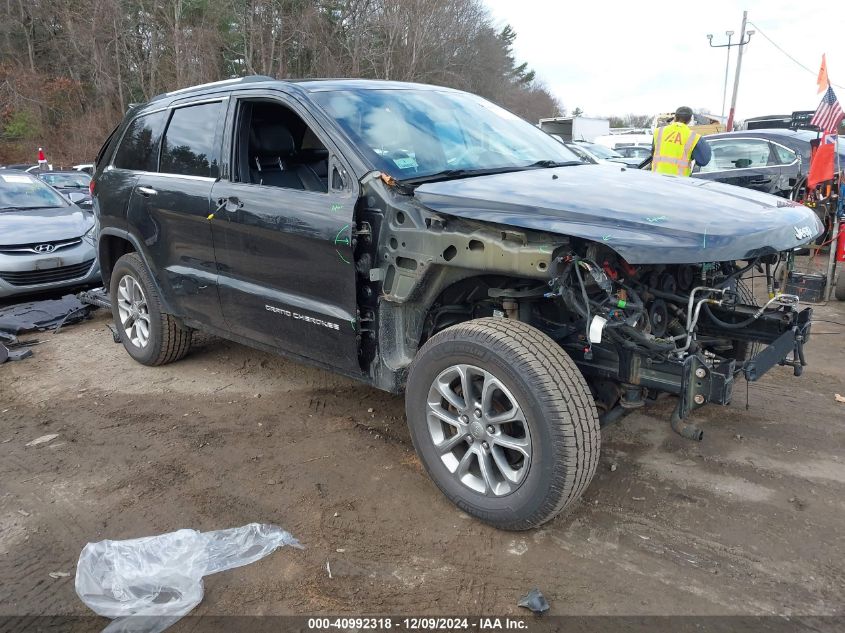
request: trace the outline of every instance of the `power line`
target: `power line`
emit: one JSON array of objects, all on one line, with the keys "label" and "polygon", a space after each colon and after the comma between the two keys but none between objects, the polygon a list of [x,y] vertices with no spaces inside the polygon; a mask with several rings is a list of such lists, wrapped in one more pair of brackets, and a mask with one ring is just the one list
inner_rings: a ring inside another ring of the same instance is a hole
[{"label": "power line", "polygon": [[[756,28],[758,33],[766,39],[778,50],[800,67],[813,75],[818,76],[818,72],[811,69],[796,59],[771,39],[766,33],[761,30],[759,26],[750,21],[748,23]],[[845,88],[844,86],[830,82],[831,85],[840,88]]]}]

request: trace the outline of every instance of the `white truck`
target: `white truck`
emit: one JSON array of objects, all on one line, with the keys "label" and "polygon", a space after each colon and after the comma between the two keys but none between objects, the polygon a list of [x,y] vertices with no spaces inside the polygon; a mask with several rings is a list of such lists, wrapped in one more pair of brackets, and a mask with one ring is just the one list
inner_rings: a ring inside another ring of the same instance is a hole
[{"label": "white truck", "polygon": [[594,141],[596,137],[609,134],[610,128],[610,123],[608,119],[579,116],[577,117],[560,117],[539,119],[539,128],[548,133],[559,137],[565,141]]}]

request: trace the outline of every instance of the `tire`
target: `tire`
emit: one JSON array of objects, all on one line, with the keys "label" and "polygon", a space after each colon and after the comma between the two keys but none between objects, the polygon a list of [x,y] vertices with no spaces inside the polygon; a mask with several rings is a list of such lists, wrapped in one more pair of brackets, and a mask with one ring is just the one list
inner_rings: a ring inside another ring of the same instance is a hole
[{"label": "tire", "polygon": [[[432,480],[453,503],[469,514],[503,530],[523,530],[536,527],[575,505],[594,475],[599,456],[601,436],[595,404],[585,380],[576,365],[554,341],[527,324],[508,319],[484,318],[455,325],[435,335],[421,348],[411,366],[406,391],[406,414],[414,446]],[[466,383],[472,404],[462,399]],[[492,395],[481,402],[485,384]],[[492,423],[514,415],[514,422]],[[487,478],[480,467],[486,463]]]},{"label": "tire", "polygon": [[839,272],[837,281],[834,290],[834,295],[837,300],[841,301],[845,301],[845,264],[842,264],[843,269]]},{"label": "tire", "polygon": [[[132,358],[145,365],[158,366],[182,359],[191,347],[192,331],[181,326],[173,316],[162,311],[161,303],[157,289],[145,264],[137,253],[129,253],[119,258],[111,272],[110,293],[113,317],[123,346]],[[129,319],[122,319],[121,310],[124,317],[130,312]]]}]

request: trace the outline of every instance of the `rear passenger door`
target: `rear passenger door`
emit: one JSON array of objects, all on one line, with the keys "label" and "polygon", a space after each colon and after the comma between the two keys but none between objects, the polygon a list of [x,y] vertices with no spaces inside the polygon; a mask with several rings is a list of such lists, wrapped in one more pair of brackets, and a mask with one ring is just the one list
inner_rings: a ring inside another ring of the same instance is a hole
[{"label": "rear passenger door", "polygon": [[157,170],[139,172],[131,198],[128,221],[132,230],[142,241],[148,255],[148,260],[172,307],[178,315],[216,326],[223,324],[217,289],[217,274],[209,215],[212,211],[210,197],[213,184],[218,176],[223,123],[225,114],[226,97],[179,104],[164,111],[167,121],[161,144]]},{"label": "rear passenger door", "polygon": [[749,138],[730,138],[708,141],[712,151],[711,161],[695,173],[696,177],[712,180],[769,193],[776,193],[780,180],[781,168],[768,140]]},{"label": "rear passenger door", "polygon": [[[128,124],[123,132],[111,162],[96,176],[94,204],[99,223],[100,230],[114,228],[124,231],[127,227],[127,216],[138,175],[142,172],[156,172],[161,138],[167,121],[168,111],[163,109],[139,115]],[[98,164],[103,158],[103,153],[107,151],[107,141],[97,159]]]},{"label": "rear passenger door", "polygon": [[214,184],[212,196],[215,206],[213,227],[222,310],[229,329],[248,338],[350,373],[359,373],[356,279],[353,252],[354,213],[358,189],[330,138],[293,99],[252,91],[233,96],[227,123],[228,175]]}]

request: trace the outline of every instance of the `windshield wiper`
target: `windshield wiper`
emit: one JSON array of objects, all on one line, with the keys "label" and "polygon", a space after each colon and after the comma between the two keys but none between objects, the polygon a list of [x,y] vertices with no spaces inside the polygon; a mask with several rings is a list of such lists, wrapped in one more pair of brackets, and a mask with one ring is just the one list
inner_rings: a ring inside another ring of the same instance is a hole
[{"label": "windshield wiper", "polygon": [[431,182],[469,177],[520,171],[527,169],[538,167],[558,167],[580,165],[585,164],[580,161],[568,161],[564,162],[551,160],[541,160],[525,166],[512,165],[495,168],[463,169],[449,169],[427,175],[399,180],[397,181],[402,185],[414,185]]},{"label": "windshield wiper", "polygon": [[488,175],[518,170],[521,168],[514,166],[480,169],[449,169],[422,176],[398,180],[401,185],[412,185],[425,183],[473,176]]},{"label": "windshield wiper", "polygon": [[585,163],[582,161],[558,161],[547,159],[537,161],[527,166],[528,167],[540,167],[549,168],[581,165]]},{"label": "windshield wiper", "polygon": [[46,209],[57,208],[53,206],[10,206],[8,207],[0,207],[0,211],[24,211],[40,209]]}]

